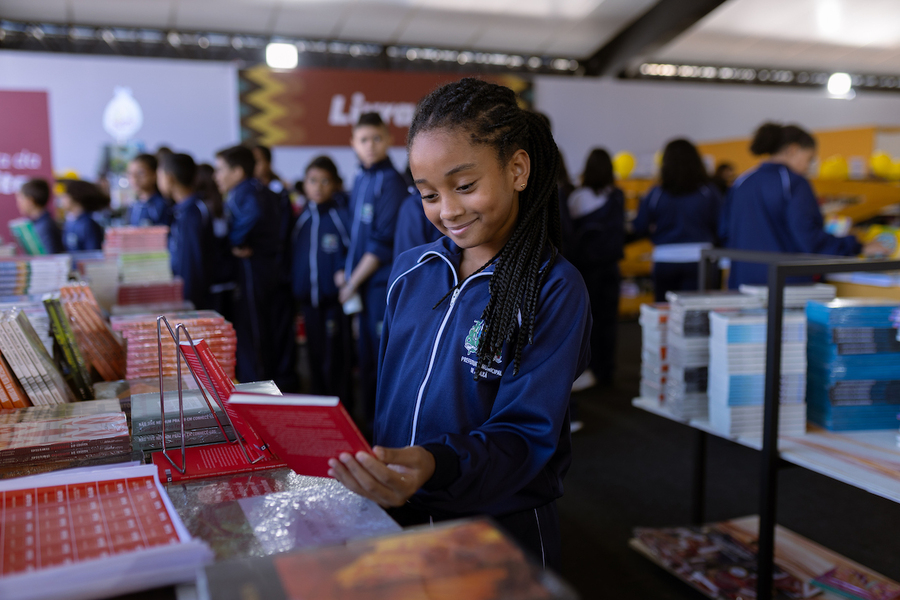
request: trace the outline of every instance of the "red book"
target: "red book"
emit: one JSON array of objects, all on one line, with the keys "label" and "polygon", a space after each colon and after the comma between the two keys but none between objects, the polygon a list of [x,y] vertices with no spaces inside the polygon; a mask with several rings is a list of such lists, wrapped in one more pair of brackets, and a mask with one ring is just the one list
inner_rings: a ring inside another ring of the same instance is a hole
[{"label": "red book", "polygon": [[[180,342],[184,356],[191,370],[202,384],[215,399],[214,388],[223,402],[223,408],[231,421],[234,429],[243,439],[249,448],[250,459],[255,459],[261,455],[265,455],[268,445],[252,426],[246,422],[231,406],[229,399],[234,389],[234,384],[228,377],[209,348],[205,340],[199,339],[194,342],[195,354],[189,342]],[[199,354],[200,362],[196,359]],[[206,373],[210,374],[208,379]]]},{"label": "red book", "polygon": [[[253,464],[247,462],[238,444],[228,442],[209,445],[186,447],[185,452],[186,473],[182,474],[170,464],[161,451],[152,453],[153,464],[158,468],[161,481],[168,482],[175,482],[266,470],[284,467],[286,462],[267,457]],[[167,453],[177,466],[182,467],[180,445],[173,447],[167,447]]]},{"label": "red book", "polygon": [[337,397],[327,397],[303,395],[286,395],[279,397],[236,392],[231,397],[229,404],[263,435],[277,455],[294,471],[302,475],[327,477],[328,459],[337,457],[344,452],[355,453],[361,451],[371,453],[371,448],[342,405]]}]

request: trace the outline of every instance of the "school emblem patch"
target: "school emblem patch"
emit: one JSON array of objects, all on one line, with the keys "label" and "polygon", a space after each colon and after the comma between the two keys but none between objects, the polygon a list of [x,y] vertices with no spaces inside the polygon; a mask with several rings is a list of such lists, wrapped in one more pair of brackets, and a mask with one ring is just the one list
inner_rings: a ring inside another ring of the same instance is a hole
[{"label": "school emblem patch", "polygon": [[373,221],[374,213],[374,207],[372,203],[367,203],[362,206],[361,211],[361,221],[365,223],[370,223]]},{"label": "school emblem patch", "polygon": [[324,253],[332,253],[337,252],[339,244],[338,241],[338,236],[335,234],[325,234],[322,236],[321,247]]},{"label": "school emblem patch", "polygon": [[465,341],[465,348],[468,354],[472,354],[477,352],[484,325],[483,320],[476,320],[469,331]]}]

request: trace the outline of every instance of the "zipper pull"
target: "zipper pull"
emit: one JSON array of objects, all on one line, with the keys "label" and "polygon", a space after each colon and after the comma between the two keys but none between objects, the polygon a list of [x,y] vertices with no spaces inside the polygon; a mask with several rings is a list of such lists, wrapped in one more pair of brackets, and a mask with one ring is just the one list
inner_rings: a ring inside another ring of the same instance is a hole
[{"label": "zipper pull", "polygon": [[457,288],[453,293],[450,300],[449,307],[449,309],[453,307],[461,291],[461,288]]}]

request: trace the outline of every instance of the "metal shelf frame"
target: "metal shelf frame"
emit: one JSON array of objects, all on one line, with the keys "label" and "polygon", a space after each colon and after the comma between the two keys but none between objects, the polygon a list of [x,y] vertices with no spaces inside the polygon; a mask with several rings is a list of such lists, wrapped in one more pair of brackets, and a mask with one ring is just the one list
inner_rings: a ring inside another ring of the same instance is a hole
[{"label": "metal shelf frame", "polygon": [[[850,272],[875,272],[900,270],[900,260],[867,260],[817,255],[787,254],[729,249],[707,249],[702,251],[700,264],[699,289],[705,291],[722,259],[742,262],[768,265],[768,293],[764,414],[759,501],[758,568],[757,600],[771,600],[773,596],[773,576],[775,537],[777,518],[777,474],[781,462],[778,450],[778,422],[780,405],[779,401],[784,300],[784,289],[789,278]],[[700,432],[694,456],[695,464],[692,516],[695,522],[702,522],[706,472],[705,465],[706,433]]]}]

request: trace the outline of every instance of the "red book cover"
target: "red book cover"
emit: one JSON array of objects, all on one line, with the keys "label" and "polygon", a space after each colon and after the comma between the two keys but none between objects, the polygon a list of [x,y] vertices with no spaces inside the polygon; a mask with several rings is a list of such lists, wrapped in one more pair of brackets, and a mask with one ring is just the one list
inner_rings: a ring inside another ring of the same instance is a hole
[{"label": "red book cover", "polygon": [[201,361],[212,379],[212,383],[207,379],[203,369],[197,361],[197,356],[190,347],[189,342],[181,342],[183,353],[190,368],[199,380],[215,398],[215,394],[211,393],[214,386],[224,404],[223,408],[231,421],[235,431],[239,434],[250,448],[251,459],[255,459],[262,454],[266,455],[265,451],[268,447],[267,443],[230,405],[229,399],[234,389],[234,384],[230,381],[206,343],[202,338],[193,342]]},{"label": "red book cover", "polygon": [[229,404],[263,435],[277,455],[294,471],[302,475],[327,477],[328,459],[335,458],[342,452],[356,453],[360,451],[371,452],[371,448],[342,405],[337,397],[328,397],[301,395],[286,395],[278,397],[236,392],[231,397]]},{"label": "red book cover", "polygon": [[[152,462],[159,470],[160,479],[165,482],[175,482],[251,472],[284,467],[286,462],[266,457],[253,464],[247,462],[238,444],[229,442],[210,445],[185,447],[185,474],[180,473],[166,458],[161,451],[152,453]],[[177,466],[182,466],[180,445],[167,448],[167,453]]]}]

